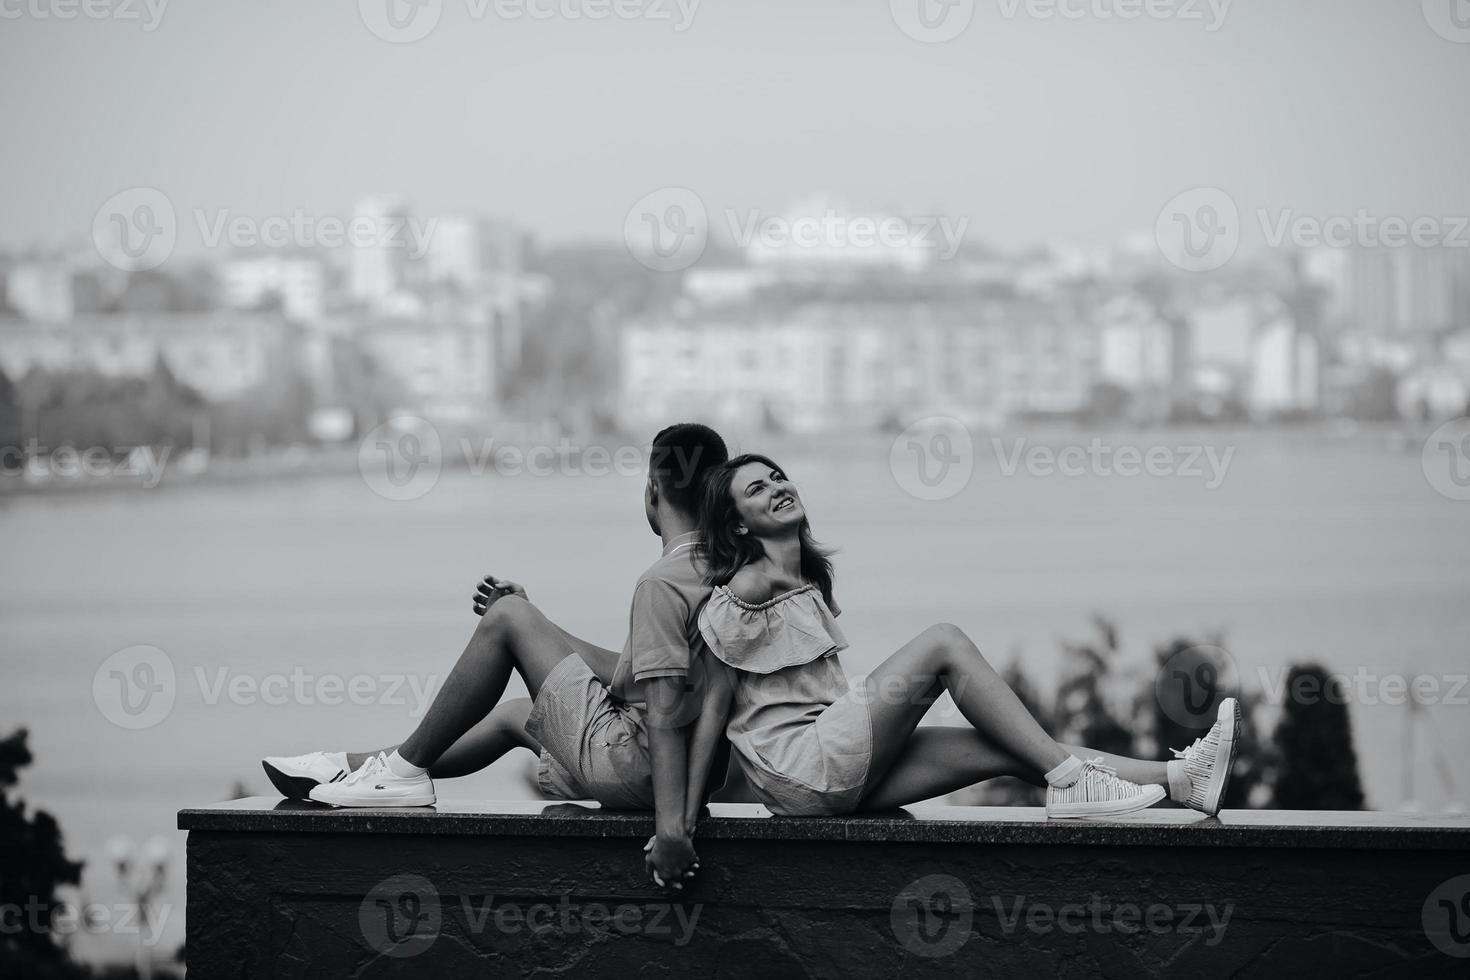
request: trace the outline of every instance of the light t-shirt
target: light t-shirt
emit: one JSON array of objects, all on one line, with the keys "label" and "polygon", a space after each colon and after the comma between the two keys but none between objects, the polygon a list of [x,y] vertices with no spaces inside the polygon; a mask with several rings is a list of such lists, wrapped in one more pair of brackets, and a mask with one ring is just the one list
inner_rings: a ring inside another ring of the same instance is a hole
[{"label": "light t-shirt", "polygon": [[637,684],[652,678],[667,677],[682,678],[688,675],[692,662],[706,647],[698,625],[699,612],[711,595],[711,588],[704,583],[705,566],[695,554],[696,534],[690,533],[668,541],[661,558],[639,577],[631,604],[629,637],[615,669],[610,691],[613,697],[626,703],[640,704],[644,701]]}]

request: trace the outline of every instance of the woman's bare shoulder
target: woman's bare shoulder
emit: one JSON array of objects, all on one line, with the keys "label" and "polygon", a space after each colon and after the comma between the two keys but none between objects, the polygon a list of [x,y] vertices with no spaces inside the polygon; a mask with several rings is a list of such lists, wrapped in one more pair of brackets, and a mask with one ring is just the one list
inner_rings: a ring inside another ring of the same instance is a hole
[{"label": "woman's bare shoulder", "polygon": [[772,583],[768,575],[757,565],[752,564],[741,567],[726,585],[737,598],[745,602],[757,604],[767,601],[772,597]]}]

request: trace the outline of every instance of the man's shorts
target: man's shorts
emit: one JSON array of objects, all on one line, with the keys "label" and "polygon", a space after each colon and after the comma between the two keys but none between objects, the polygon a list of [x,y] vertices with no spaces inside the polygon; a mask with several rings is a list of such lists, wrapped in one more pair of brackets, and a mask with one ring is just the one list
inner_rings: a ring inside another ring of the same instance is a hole
[{"label": "man's shorts", "polygon": [[548,674],[534,702],[525,730],[542,745],[537,781],[548,796],[567,800],[596,799],[604,808],[653,810],[653,795],[650,759],[643,709],[617,701],[580,656],[568,655]]}]

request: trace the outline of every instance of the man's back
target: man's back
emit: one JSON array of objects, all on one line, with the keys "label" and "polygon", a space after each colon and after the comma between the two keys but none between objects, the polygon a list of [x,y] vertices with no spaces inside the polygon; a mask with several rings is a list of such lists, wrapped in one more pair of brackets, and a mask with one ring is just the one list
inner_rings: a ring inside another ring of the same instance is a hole
[{"label": "man's back", "polygon": [[704,581],[705,567],[697,554],[697,537],[691,533],[673,539],[666,544],[663,556],[640,576],[632,599],[628,640],[616,667],[610,693],[624,703],[642,703],[639,682],[658,677],[686,677],[692,663],[705,648],[698,626],[698,614],[712,591]]}]

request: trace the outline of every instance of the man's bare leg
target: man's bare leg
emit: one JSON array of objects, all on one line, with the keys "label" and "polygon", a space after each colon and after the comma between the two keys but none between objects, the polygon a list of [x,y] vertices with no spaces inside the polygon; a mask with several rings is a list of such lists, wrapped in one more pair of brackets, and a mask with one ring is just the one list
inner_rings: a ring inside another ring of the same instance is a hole
[{"label": "man's bare leg", "polygon": [[[601,682],[610,687],[620,654],[584,640],[572,634],[561,627],[556,626],[568,646],[583,659]],[[472,607],[476,615],[483,616],[504,593],[493,587],[488,576],[478,584],[476,593],[472,598]]]},{"label": "man's bare leg", "polygon": [[[520,698],[500,703],[490,713],[450,747],[430,769],[430,778],[439,779],[468,775],[484,769],[518,746],[539,754],[542,746],[524,729],[533,703],[529,698]],[[380,753],[389,754],[398,749],[399,745],[389,745],[372,752],[347,754],[349,768],[355,770],[369,758]]]},{"label": "man's bare leg", "polygon": [[490,714],[502,698],[513,670],[520,674],[532,698],[536,696],[549,672],[566,657],[577,653],[561,631],[527,601],[515,595],[497,599],[478,623],[473,635],[413,733],[400,745],[397,756],[409,764],[426,770],[436,764],[452,745]]}]

